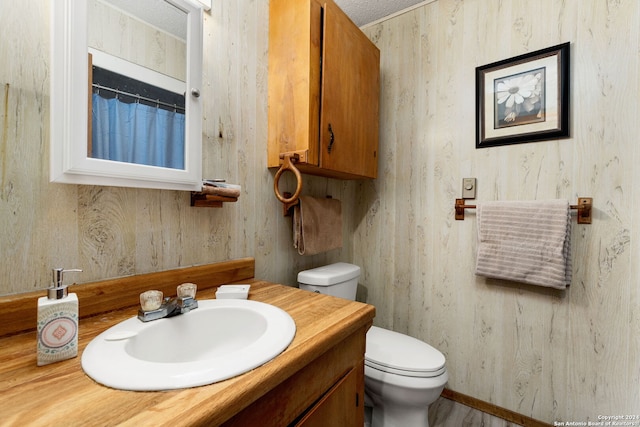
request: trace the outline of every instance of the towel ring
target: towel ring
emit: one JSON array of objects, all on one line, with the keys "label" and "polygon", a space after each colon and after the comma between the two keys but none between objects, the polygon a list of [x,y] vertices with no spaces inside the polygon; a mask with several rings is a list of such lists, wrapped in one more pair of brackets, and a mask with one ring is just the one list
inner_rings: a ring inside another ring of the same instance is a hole
[{"label": "towel ring", "polygon": [[[274,192],[279,201],[285,204],[285,208],[287,208],[297,204],[302,188],[302,176],[299,170],[292,164],[299,159],[298,154],[294,153],[287,153],[281,156],[284,160],[282,165],[275,175],[274,182]],[[295,192],[291,197],[287,198],[280,194],[279,189],[279,182],[280,176],[287,170],[291,171],[296,176],[297,184]]]}]

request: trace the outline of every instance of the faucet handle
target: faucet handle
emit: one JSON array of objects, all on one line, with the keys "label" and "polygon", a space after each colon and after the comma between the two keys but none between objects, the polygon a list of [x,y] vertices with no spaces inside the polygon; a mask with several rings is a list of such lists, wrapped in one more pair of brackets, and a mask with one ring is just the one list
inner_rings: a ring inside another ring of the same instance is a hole
[{"label": "faucet handle", "polygon": [[195,299],[195,297],[197,289],[197,285],[193,283],[183,283],[183,284],[177,286],[177,294],[178,298],[182,298],[186,297]]},{"label": "faucet handle", "polygon": [[163,302],[163,292],[158,290],[149,290],[140,294],[140,302],[142,311],[146,312],[156,310],[160,308]]}]

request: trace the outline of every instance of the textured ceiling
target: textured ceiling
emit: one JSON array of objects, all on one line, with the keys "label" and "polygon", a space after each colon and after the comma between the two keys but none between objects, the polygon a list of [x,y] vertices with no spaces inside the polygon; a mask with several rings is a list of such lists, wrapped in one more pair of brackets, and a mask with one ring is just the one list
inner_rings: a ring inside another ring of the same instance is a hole
[{"label": "textured ceiling", "polygon": [[117,8],[171,34],[183,40],[186,40],[187,21],[186,17],[186,13],[167,2],[155,0],[101,0],[111,4]]},{"label": "textured ceiling", "polygon": [[[186,21],[184,13],[164,1],[152,0],[101,0],[112,4],[121,9],[181,38],[186,38]],[[411,8],[421,3],[427,3],[434,0],[335,0],[336,4],[360,27]],[[213,7],[217,6],[214,0]]]},{"label": "textured ceiling", "polygon": [[395,14],[404,10],[409,9],[418,4],[425,3],[425,0],[335,0],[336,4],[349,16],[354,23],[360,27],[365,25]]}]

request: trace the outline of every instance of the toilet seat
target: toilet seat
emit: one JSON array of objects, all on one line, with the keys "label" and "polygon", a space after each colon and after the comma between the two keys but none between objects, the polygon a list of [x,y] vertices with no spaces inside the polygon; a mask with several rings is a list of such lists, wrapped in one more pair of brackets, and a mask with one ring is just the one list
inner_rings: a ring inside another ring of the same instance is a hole
[{"label": "toilet seat", "polygon": [[445,364],[445,358],[443,354],[428,344],[415,338],[399,333],[374,326],[367,331],[366,342],[365,365],[380,371],[407,377],[429,378],[442,375],[446,371]]}]

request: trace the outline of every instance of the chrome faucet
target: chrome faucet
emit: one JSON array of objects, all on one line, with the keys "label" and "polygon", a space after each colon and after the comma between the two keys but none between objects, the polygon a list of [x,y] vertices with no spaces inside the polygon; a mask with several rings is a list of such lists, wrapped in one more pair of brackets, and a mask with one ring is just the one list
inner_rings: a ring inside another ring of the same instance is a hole
[{"label": "chrome faucet", "polygon": [[198,303],[195,298],[187,296],[182,297],[164,298],[164,299],[160,307],[154,310],[144,311],[143,309],[139,309],[138,313],[138,317],[142,322],[147,322],[163,318],[167,318],[186,313],[197,308],[198,308]]}]

